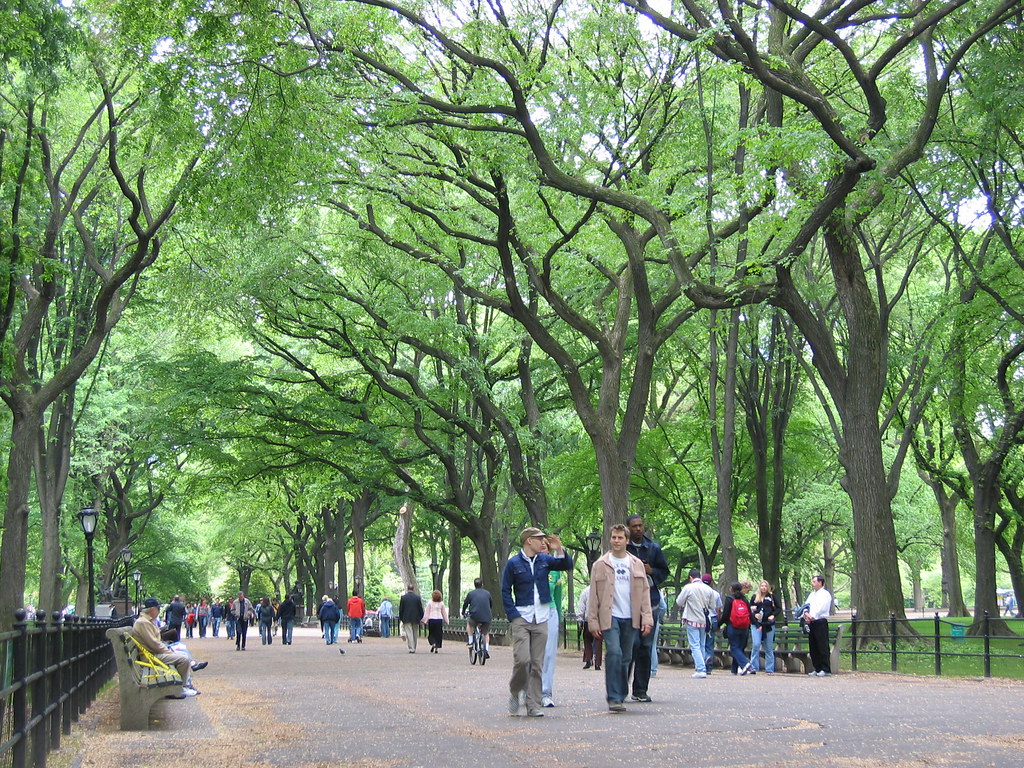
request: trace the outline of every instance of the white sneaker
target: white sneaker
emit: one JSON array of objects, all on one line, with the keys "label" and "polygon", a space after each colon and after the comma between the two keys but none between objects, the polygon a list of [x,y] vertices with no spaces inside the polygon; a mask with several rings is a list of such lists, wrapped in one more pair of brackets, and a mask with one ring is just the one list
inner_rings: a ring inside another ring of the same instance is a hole
[{"label": "white sneaker", "polygon": [[748,661],[748,663],[741,669],[740,674],[745,675],[750,671],[752,667],[752,663]]},{"label": "white sneaker", "polygon": [[824,670],[823,670],[816,672],[816,676],[821,677],[825,677],[830,676],[830,673]]},{"label": "white sneaker", "polygon": [[183,693],[185,697],[193,697],[201,693],[193,688],[184,688]]},{"label": "white sneaker", "polygon": [[549,708],[554,707],[553,699],[549,696],[542,696],[542,707]]},{"label": "white sneaker", "polygon": [[691,677],[694,678],[703,679],[707,677],[707,674],[704,672],[699,672],[699,671],[694,673]]}]

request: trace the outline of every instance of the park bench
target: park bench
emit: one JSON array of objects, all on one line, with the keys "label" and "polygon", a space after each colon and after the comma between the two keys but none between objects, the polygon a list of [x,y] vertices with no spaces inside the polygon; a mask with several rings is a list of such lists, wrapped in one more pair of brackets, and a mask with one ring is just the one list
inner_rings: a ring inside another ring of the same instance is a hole
[{"label": "park bench", "polygon": [[[792,673],[813,671],[807,639],[798,625],[776,627],[775,643],[776,670]],[[668,624],[661,627],[658,644],[659,662],[679,666],[693,666],[693,660],[687,644],[685,628],[679,624]],[[830,666],[833,672],[838,672],[840,667],[840,648],[845,625],[830,624],[829,630],[830,654]],[[720,634],[716,634],[715,667],[731,668],[732,658],[727,646],[722,647],[723,641]],[[762,648],[759,668],[764,669],[764,652]]]},{"label": "park bench", "polygon": [[150,709],[155,702],[165,697],[181,694],[182,682],[178,672],[144,651],[133,638],[130,627],[109,628],[105,633],[111,644],[118,671],[121,714],[120,715],[120,730],[148,730]]},{"label": "park bench", "polygon": [[[505,619],[494,619],[490,624],[491,645],[500,646],[511,645],[511,637],[509,633],[509,622]],[[452,618],[443,631],[443,639],[465,643],[467,639],[467,620],[463,618]]]}]

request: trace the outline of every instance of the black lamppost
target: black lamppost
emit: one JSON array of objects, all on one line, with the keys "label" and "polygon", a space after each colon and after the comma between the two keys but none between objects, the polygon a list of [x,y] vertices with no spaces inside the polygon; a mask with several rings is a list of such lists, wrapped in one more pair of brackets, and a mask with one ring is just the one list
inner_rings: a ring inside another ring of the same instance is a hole
[{"label": "black lamppost", "polygon": [[601,534],[595,529],[589,534],[582,541],[587,562],[588,575],[601,551]]},{"label": "black lamppost", "polygon": [[132,556],[132,552],[128,546],[121,548],[119,555],[124,565],[124,577],[123,581],[125,602],[127,607],[127,605],[129,594],[128,592],[129,566]]},{"label": "black lamppost", "polygon": [[439,570],[439,566],[436,561],[432,561],[429,565],[432,576],[432,590],[438,590],[437,579]]},{"label": "black lamppost", "polygon": [[142,573],[139,569],[135,569],[131,575],[135,584],[135,609],[134,613],[138,615],[139,609],[139,596]]},{"label": "black lamppost", "polygon": [[357,574],[353,576],[354,586],[354,590],[356,595],[362,596],[362,583],[363,579],[361,575]]},{"label": "black lamppost", "polygon": [[78,514],[79,521],[86,539],[87,551],[87,578],[88,586],[87,615],[91,617],[95,615],[94,588],[94,571],[93,540],[98,519],[98,512],[92,507],[85,507]]}]

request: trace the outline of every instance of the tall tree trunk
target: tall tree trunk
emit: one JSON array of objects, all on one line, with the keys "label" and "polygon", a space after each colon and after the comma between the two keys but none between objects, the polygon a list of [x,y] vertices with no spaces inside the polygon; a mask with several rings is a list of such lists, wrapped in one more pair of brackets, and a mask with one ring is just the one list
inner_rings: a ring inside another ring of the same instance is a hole
[{"label": "tall tree trunk", "polygon": [[716,503],[723,569],[721,580],[722,584],[730,584],[738,580],[738,553],[736,549],[732,522],[733,510],[733,493],[734,455],[736,431],[736,374],[739,314],[737,310],[730,310],[727,315],[728,321],[724,354],[724,379],[721,396],[721,425],[719,428],[718,400],[719,382],[722,373],[719,362],[717,321],[719,316],[718,310],[711,313],[711,362],[709,374],[709,401],[711,428],[711,437],[716,479]]},{"label": "tall tree trunk", "polygon": [[[31,403],[20,398],[12,409],[13,418],[8,455],[6,500],[3,537],[0,543],[0,626],[9,626],[13,621],[14,611],[24,606],[24,595],[26,571],[26,550],[29,510],[28,501],[33,459],[37,449],[38,432],[37,428],[41,414]],[[55,606],[39,606],[47,610],[54,610]]]},{"label": "tall tree trunk", "polygon": [[964,600],[961,583],[957,539],[956,512],[960,499],[958,495],[947,492],[943,486],[936,484],[933,488],[940,511],[942,526],[942,541],[941,556],[943,592],[946,601],[947,617],[966,617],[970,615]]},{"label": "tall tree trunk", "polygon": [[449,539],[450,566],[448,574],[448,608],[450,617],[458,617],[461,612],[461,596],[462,574],[461,568],[462,554],[462,537],[454,526],[450,526]]},{"label": "tall tree trunk", "polygon": [[395,536],[392,548],[393,558],[402,581],[403,591],[410,585],[418,585],[413,565],[410,556],[413,509],[410,503],[406,501],[399,510]]}]

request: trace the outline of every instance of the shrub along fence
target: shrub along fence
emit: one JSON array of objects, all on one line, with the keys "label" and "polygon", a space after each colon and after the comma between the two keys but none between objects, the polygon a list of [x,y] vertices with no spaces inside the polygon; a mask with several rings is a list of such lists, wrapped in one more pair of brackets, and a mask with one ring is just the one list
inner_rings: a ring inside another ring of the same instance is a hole
[{"label": "shrub along fence", "polygon": [[26,623],[24,611],[19,610],[12,630],[0,634],[0,768],[45,768],[49,752],[60,748],[61,736],[70,734],[71,726],[95,699],[101,687],[117,673],[110,644],[104,633],[111,627],[130,624],[134,617],[115,620],[53,615],[41,615]]}]

